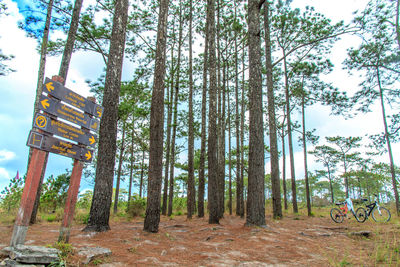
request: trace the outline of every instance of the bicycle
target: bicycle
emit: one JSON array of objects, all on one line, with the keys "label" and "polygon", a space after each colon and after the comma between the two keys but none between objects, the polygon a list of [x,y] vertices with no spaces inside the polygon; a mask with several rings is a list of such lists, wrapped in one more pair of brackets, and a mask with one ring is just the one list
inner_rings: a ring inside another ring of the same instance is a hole
[{"label": "bicycle", "polygon": [[[367,218],[366,210],[362,207],[358,208],[355,212],[354,210],[351,199],[349,198],[342,202],[334,203],[339,207],[337,208],[332,208],[330,212],[330,215],[333,221],[337,223],[342,223],[348,212],[350,210],[355,218],[356,218],[357,222],[364,223]],[[341,205],[345,205],[342,208]]]},{"label": "bicycle", "polygon": [[[391,213],[390,212],[387,208],[380,206],[377,200],[378,196],[375,194],[374,193],[375,199],[375,201],[370,203],[370,204],[365,205],[367,209],[366,212],[366,219],[371,216],[375,222],[387,222],[389,221],[391,217]],[[365,199],[361,199],[362,202],[366,202],[369,200],[364,198]]]}]

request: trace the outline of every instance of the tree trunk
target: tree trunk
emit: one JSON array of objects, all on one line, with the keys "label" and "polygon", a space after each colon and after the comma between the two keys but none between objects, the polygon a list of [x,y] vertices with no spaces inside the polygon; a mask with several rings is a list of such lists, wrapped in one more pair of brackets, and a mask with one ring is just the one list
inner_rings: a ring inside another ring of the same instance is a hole
[{"label": "tree trunk", "polygon": [[298,213],[297,199],[296,189],[296,185],[294,159],[293,145],[292,136],[291,120],[290,107],[290,102],[289,85],[287,69],[287,64],[285,52],[283,49],[284,55],[284,60],[285,82],[285,92],[286,106],[287,120],[288,136],[289,148],[290,164],[292,188],[292,195],[293,211],[294,213]]},{"label": "tree trunk", "polygon": [[[67,39],[66,45],[64,49],[60,67],[58,75],[63,78],[62,84],[65,84],[66,79],[71,57],[73,52],[73,48],[75,41],[76,33],[78,28],[79,18],[83,0],[76,0],[74,6],[72,17]],[[39,74],[38,85],[41,90],[43,84],[44,74],[44,69],[47,46],[47,42],[50,22],[51,12],[53,0],[51,0],[49,3],[45,29],[43,35],[41,57],[44,51],[44,58],[42,63],[42,58],[39,69],[42,74]],[[41,177],[39,187],[31,216],[30,223],[34,224],[36,220],[37,212],[39,206],[41,190],[48,158],[48,151],[46,154],[43,171]],[[40,92],[35,101],[35,110],[37,106],[39,99],[38,97],[42,94]]]},{"label": "tree trunk", "polygon": [[307,212],[308,216],[312,216],[311,209],[311,201],[309,184],[308,175],[307,155],[307,147],[306,132],[305,127],[306,129],[305,122],[305,100],[304,93],[303,91],[302,100],[302,132],[303,144],[304,162],[305,178],[306,196]]},{"label": "tree trunk", "polygon": [[75,2],[71,20],[71,22],[68,34],[66,45],[63,52],[63,55],[59,72],[59,76],[63,77],[65,81],[67,76],[67,75],[71,58],[75,41],[75,39],[79,23],[79,19],[83,0],[75,0]]},{"label": "tree trunk", "polygon": [[[235,109],[236,115],[235,119],[236,133],[236,185],[236,215],[240,216],[241,199],[241,195],[238,189],[240,184],[240,170],[241,162],[240,157],[241,153],[240,144],[240,135],[239,120],[240,116],[239,111],[239,79],[238,74],[239,76],[238,67],[238,48],[237,41],[238,35],[236,29],[234,38],[235,42],[234,44],[235,46]],[[237,1],[235,1],[235,22],[237,19]]]},{"label": "tree trunk", "polygon": [[[48,42],[49,30],[50,26],[52,9],[54,0],[50,0],[48,4],[46,20],[44,29],[43,34],[41,46],[41,53],[39,66],[38,77],[34,107],[33,114],[34,119],[35,115],[39,110],[38,108],[40,96],[42,95],[42,88],[44,80],[46,60]],[[49,152],[46,152],[43,166],[43,170],[41,175],[37,193],[30,220],[30,224],[36,223],[36,219],[37,213],[39,207],[41,191],[48,159]],[[33,150],[30,146],[29,151],[27,169],[28,171],[28,168]]]},{"label": "tree trunk", "polygon": [[[224,62],[222,68],[223,73],[222,76],[222,86],[220,86],[220,97],[221,101],[220,102],[219,121],[218,154],[218,159],[219,179],[218,177],[219,183],[219,215],[220,219],[222,218],[225,210],[225,143],[226,145],[225,136],[225,130],[226,126],[225,121],[226,85],[226,70],[225,66],[226,62]],[[221,59],[223,58],[221,55]]]},{"label": "tree trunk", "polygon": [[175,157],[176,139],[178,110],[179,99],[180,77],[180,70],[181,56],[182,38],[183,24],[182,9],[182,5],[180,5],[179,10],[179,26],[178,49],[178,55],[176,73],[177,73],[176,78],[175,87],[174,106],[173,117],[174,115],[173,124],[171,146],[171,155],[170,170],[169,189],[169,193],[168,210],[167,215],[171,217],[173,210],[174,186],[174,175]]},{"label": "tree trunk", "polygon": [[224,154],[225,150],[224,129],[223,131],[225,117],[224,119],[222,108],[223,103],[224,81],[223,81],[221,86],[221,63],[223,60],[221,53],[220,36],[220,19],[221,9],[220,0],[216,0],[217,2],[217,17],[216,36],[217,46],[216,44],[217,58],[217,96],[218,100],[217,121],[217,142],[218,146],[217,149],[218,171],[218,195],[217,193],[218,201],[218,215],[220,219],[223,218],[224,208],[224,200],[225,166],[225,156]]},{"label": "tree trunk", "polygon": [[122,168],[122,164],[124,160],[123,157],[124,157],[125,143],[126,122],[126,120],[123,121],[123,122],[123,125],[122,140],[121,143],[120,154],[118,167],[117,174],[117,178],[115,194],[114,202],[113,213],[116,214],[118,209],[118,203],[119,195],[120,183]]},{"label": "tree trunk", "polygon": [[192,0],[190,0],[189,23],[189,84],[189,102],[188,135],[188,185],[187,208],[187,218],[192,218],[192,215],[195,209],[195,192],[194,169],[194,129],[193,106],[193,61],[192,56],[193,58],[192,45],[192,12],[193,14]]},{"label": "tree trunk", "polygon": [[160,206],[161,194],[162,172],[163,142],[164,112],[159,112],[164,110],[164,85],[165,71],[166,49],[166,41],[168,10],[169,0],[160,0],[157,36],[156,55],[152,99],[150,121],[150,147],[147,202],[146,213],[144,224],[144,231],[151,232],[158,232],[158,230],[160,219]]},{"label": "tree trunk", "polygon": [[[228,129],[228,177],[229,185],[228,192],[228,204],[229,214],[232,215],[232,174],[231,169],[232,171],[231,156],[231,115],[230,110],[231,112],[230,101],[229,81],[228,79],[227,84],[228,95],[227,99],[228,119],[227,117]],[[227,65],[227,73],[229,73],[229,69]]]},{"label": "tree trunk", "polygon": [[112,199],[113,182],[116,148],[118,109],[118,105],[121,83],[122,66],[125,44],[126,27],[128,14],[129,0],[118,0],[116,2],[113,21],[113,25],[106,76],[103,101],[104,112],[100,126],[98,153],[98,158],[96,172],[96,177],[92,202],[88,224],[83,231],[106,231],[110,229],[109,222],[110,210]]},{"label": "tree trunk", "polygon": [[244,92],[245,88],[245,70],[244,72],[245,66],[245,45],[243,45],[242,56],[242,80],[241,101],[241,126],[240,133],[241,131],[240,144],[241,142],[240,149],[241,164],[240,173],[240,184],[236,186],[238,187],[237,189],[239,192],[239,204],[240,202],[239,213],[240,217],[243,218],[245,214],[244,192],[244,139],[245,107],[245,96]]},{"label": "tree trunk", "polygon": [[145,164],[144,166],[145,156],[145,149],[143,149],[142,158],[141,168],[141,172],[139,188],[139,197],[142,198],[143,196],[143,184],[144,180],[143,182],[144,176],[144,170]]},{"label": "tree trunk", "polygon": [[[209,44],[208,38],[209,34],[208,25],[208,20],[206,21],[205,40],[204,56],[203,71],[203,78],[202,97],[202,101],[201,118],[202,116],[201,125],[201,144],[200,153],[199,172],[199,176],[198,199],[198,217],[204,217],[204,205],[205,183],[205,165],[206,139],[206,127],[207,95],[207,82],[208,60],[208,50]],[[207,14],[209,12],[207,6]]]},{"label": "tree trunk", "polygon": [[384,128],[385,137],[389,156],[390,168],[391,173],[393,190],[395,198],[396,210],[397,215],[400,215],[400,210],[399,197],[397,187],[396,175],[395,170],[391,145],[389,135],[387,123],[386,118],[386,113],[384,103],[383,88],[382,90],[381,84],[379,68],[377,68],[377,78],[379,89],[380,98],[382,115],[383,118]]},{"label": "tree trunk", "polygon": [[163,215],[167,215],[168,199],[168,182],[169,168],[171,152],[171,147],[170,149],[171,141],[171,133],[172,107],[174,87],[173,78],[174,80],[173,59],[173,52],[174,50],[172,46],[171,53],[172,68],[171,73],[171,81],[170,96],[168,90],[167,91],[167,96],[169,97],[168,102],[167,126],[166,148],[166,154],[164,183],[163,196],[162,213]]},{"label": "tree trunk", "polygon": [[282,134],[281,138],[282,144],[282,178],[283,188],[284,202],[284,206],[285,210],[288,210],[287,196],[286,177],[286,162],[285,143],[285,137],[284,122],[282,125]]},{"label": "tree trunk", "polygon": [[209,224],[219,224],[219,213],[218,206],[219,208],[218,187],[218,177],[217,146],[217,122],[216,111],[217,101],[216,97],[217,95],[216,58],[215,35],[215,0],[208,0],[208,11],[207,16],[209,40],[209,68],[210,72],[209,99],[209,116],[208,139],[208,195],[209,217]]},{"label": "tree trunk", "polygon": [[344,161],[343,160],[344,168],[344,174],[345,186],[346,194],[346,198],[349,198],[349,183],[347,175],[347,166],[346,157],[346,153],[343,153],[343,157]]},{"label": "tree trunk", "polygon": [[259,19],[260,13],[259,0],[248,0],[248,33],[249,55],[249,157],[248,186],[246,225],[252,225],[261,226],[265,225],[265,216],[264,165],[264,146],[263,123],[262,94],[261,54],[260,37],[260,24]]},{"label": "tree trunk", "polygon": [[331,203],[334,204],[334,196],[333,187],[331,175],[330,169],[329,165],[327,166],[328,170],[328,178],[330,186],[331,198]]},{"label": "tree trunk", "polygon": [[265,35],[266,57],[267,81],[268,109],[269,134],[270,140],[270,152],[271,176],[271,180],[273,215],[274,219],[282,217],[281,193],[280,190],[279,165],[279,156],[277,140],[277,132],[275,110],[274,88],[273,79],[273,71],[272,62],[271,47],[270,32],[269,9],[269,3],[267,0],[264,4],[264,25]]},{"label": "tree trunk", "polygon": [[128,202],[127,204],[129,210],[131,198],[132,192],[133,174],[134,164],[134,125],[134,116],[132,116],[132,127],[131,140],[130,159],[130,176],[129,181],[128,198]]}]

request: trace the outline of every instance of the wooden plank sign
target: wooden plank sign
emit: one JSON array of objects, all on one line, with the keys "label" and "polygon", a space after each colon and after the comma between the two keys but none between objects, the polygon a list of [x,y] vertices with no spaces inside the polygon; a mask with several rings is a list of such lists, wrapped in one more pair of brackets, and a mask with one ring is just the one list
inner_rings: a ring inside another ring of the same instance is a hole
[{"label": "wooden plank sign", "polygon": [[65,87],[60,83],[50,79],[46,77],[45,82],[43,86],[43,91],[52,96],[71,105],[88,113],[101,119],[103,112],[103,107],[87,99],[80,95]]},{"label": "wooden plank sign", "polygon": [[27,143],[28,146],[32,147],[49,152],[61,155],[79,160],[85,162],[91,162],[93,155],[93,150],[87,149],[73,143],[40,133],[34,131],[30,131]]},{"label": "wooden plank sign", "polygon": [[39,102],[39,109],[44,111],[48,113],[76,124],[85,128],[93,131],[97,131],[100,122],[97,118],[92,118],[86,113],[81,112],[65,104],[62,104],[59,100],[43,95],[41,95]]},{"label": "wooden plank sign", "polygon": [[68,124],[40,113],[37,113],[34,118],[33,127],[44,131],[79,143],[93,147],[95,147],[97,140],[97,135],[89,132],[88,130],[81,129]]}]

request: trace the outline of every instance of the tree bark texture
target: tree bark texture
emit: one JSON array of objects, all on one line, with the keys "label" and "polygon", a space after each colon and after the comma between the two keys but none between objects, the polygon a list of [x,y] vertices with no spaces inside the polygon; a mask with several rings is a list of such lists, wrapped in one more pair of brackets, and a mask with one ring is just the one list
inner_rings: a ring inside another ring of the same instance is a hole
[{"label": "tree bark texture", "polygon": [[113,210],[114,214],[116,214],[118,210],[118,205],[119,193],[121,176],[122,168],[122,164],[124,160],[125,142],[126,124],[126,120],[124,120],[123,123],[123,128],[121,144],[120,151],[118,167],[117,174],[116,190],[115,191],[114,205]]},{"label": "tree bark texture", "polygon": [[174,116],[172,128],[171,152],[170,159],[171,160],[170,165],[169,191],[168,213],[166,214],[171,217],[173,210],[174,186],[174,174],[175,158],[176,138],[178,119],[177,121],[178,113],[179,97],[180,81],[181,61],[182,51],[181,53],[182,47],[183,22],[182,11],[182,4],[179,8],[179,12],[178,49],[178,54],[176,70],[176,77],[175,88],[174,105],[173,116]]},{"label": "tree bark texture", "polygon": [[[39,102],[40,97],[43,91],[42,88],[44,80],[45,69],[47,52],[49,31],[51,20],[51,16],[53,5],[54,0],[50,0],[48,4],[47,11],[46,20],[42,38],[40,59],[39,66],[37,86],[36,91],[36,95],[34,104],[33,117],[34,118],[36,113],[40,110],[38,108]],[[43,169],[41,176],[37,193],[30,220],[30,224],[34,224],[36,221],[37,212],[39,207],[41,191],[48,159],[49,154],[50,153],[46,152]],[[27,169],[28,171],[28,168],[33,150],[30,146],[29,151]]]},{"label": "tree bark texture", "polygon": [[113,25],[107,67],[103,101],[104,111],[100,125],[98,152],[98,157],[94,190],[88,224],[83,231],[106,231],[110,229],[109,222],[110,210],[112,199],[113,184],[116,149],[118,110],[118,106],[121,83],[121,76],[124,53],[129,2],[128,0],[117,0],[116,2],[113,20]]},{"label": "tree bark texture", "polygon": [[142,198],[143,196],[143,190],[144,178],[144,174],[145,162],[144,164],[146,154],[144,153],[146,152],[144,148],[143,149],[142,154],[141,171],[139,187],[139,197]]},{"label": "tree bark texture", "polygon": [[248,31],[249,53],[249,160],[248,183],[247,210],[246,225],[251,225],[262,226],[266,224],[265,220],[265,216],[264,165],[264,146],[263,123],[262,96],[261,52],[260,37],[260,24],[259,20],[260,12],[258,0],[248,0]]},{"label": "tree bark texture", "polygon": [[242,79],[241,102],[241,111],[240,142],[240,153],[241,161],[240,159],[241,164],[240,171],[240,184],[237,185],[237,190],[239,191],[238,195],[239,199],[239,213],[238,215],[242,218],[244,218],[245,213],[244,190],[244,131],[245,109],[245,93],[244,95],[245,87],[245,71],[244,73],[245,65],[245,45],[243,45],[242,56]]},{"label": "tree bark texture", "polygon": [[129,210],[131,200],[132,190],[133,177],[134,161],[134,126],[135,128],[134,121],[134,116],[132,116],[132,127],[131,138],[130,157],[130,171],[129,182],[128,197],[128,201],[127,205]]},{"label": "tree bark texture", "polygon": [[[232,166],[231,137],[231,118],[230,109],[231,111],[230,103],[229,84],[228,82],[227,86],[228,90],[227,102],[228,116],[227,120],[228,126],[228,182],[229,180],[228,189],[228,204],[229,214],[232,215],[232,171]],[[229,74],[229,67],[227,71]]]},{"label": "tree bark texture", "polygon": [[[225,210],[225,143],[226,145],[225,136],[225,130],[226,126],[225,119],[226,88],[226,65],[225,67],[226,62],[223,63],[222,70],[223,70],[222,77],[222,86],[219,87],[220,94],[219,95],[221,100],[220,102],[219,119],[218,132],[219,130],[218,145],[218,175],[219,191],[218,195],[219,197],[219,215],[220,219],[222,218]],[[222,60],[222,55],[221,58]]]},{"label": "tree bark texture", "polygon": [[269,129],[270,149],[271,178],[272,195],[273,217],[276,218],[282,218],[281,192],[280,191],[279,164],[279,158],[277,138],[277,132],[275,110],[275,100],[274,93],[273,74],[272,59],[270,33],[269,8],[269,3],[267,0],[264,4],[264,25],[265,35],[266,57],[267,81],[268,114]]},{"label": "tree bark texture", "polygon": [[288,77],[287,64],[285,52],[284,50],[284,60],[285,82],[285,90],[286,110],[287,118],[288,140],[289,146],[290,168],[291,178],[292,196],[293,212],[298,213],[297,199],[296,186],[294,158],[293,146],[292,133],[291,117],[290,104],[290,99],[289,84]]},{"label": "tree bark texture", "polygon": [[150,120],[150,150],[149,163],[148,186],[146,214],[144,224],[144,231],[151,232],[158,232],[160,217],[161,185],[162,183],[162,168],[163,144],[164,112],[159,112],[164,110],[164,85],[165,71],[166,49],[166,41],[168,10],[169,0],[160,0],[159,16],[158,20],[157,41],[154,78]]},{"label": "tree bark texture", "polygon": [[220,41],[220,19],[221,9],[220,0],[216,0],[216,11],[217,15],[216,28],[216,50],[217,56],[216,60],[217,76],[217,149],[218,171],[218,190],[217,194],[218,202],[218,216],[220,219],[223,217],[224,209],[224,173],[225,171],[224,164],[225,166],[223,150],[224,146],[224,141],[222,129],[225,118],[222,115],[222,99],[223,85],[221,85],[221,63],[222,61]]},{"label": "tree bark texture", "polygon": [[[240,126],[239,121],[240,117],[239,108],[239,79],[238,74],[239,76],[238,65],[238,50],[237,37],[238,35],[236,30],[235,33],[235,109],[236,115],[235,119],[236,133],[236,215],[240,216],[240,208],[241,204],[240,199],[241,201],[240,191],[238,190],[240,183],[240,171],[241,161],[240,154],[241,156],[240,139]],[[236,9],[237,4],[235,0],[235,21],[237,18],[237,7]]]},{"label": "tree bark texture", "polygon": [[285,137],[284,122],[283,120],[282,129],[282,134],[281,138],[282,148],[282,179],[283,187],[284,205],[284,209],[287,210],[288,210],[287,196],[286,177],[286,161],[285,142]]},{"label": "tree bark texture", "polygon": [[193,213],[195,209],[195,189],[194,166],[194,127],[193,104],[193,66],[192,35],[192,15],[193,11],[192,0],[190,0],[189,23],[189,103],[188,126],[188,185],[187,208],[187,218],[192,218]]},{"label": "tree bark texture", "polygon": [[306,196],[307,212],[308,216],[312,216],[311,209],[311,200],[308,175],[307,155],[307,144],[306,135],[305,116],[305,105],[304,100],[305,102],[304,95],[302,97],[302,130],[303,144],[304,162],[305,180],[306,192]]},{"label": "tree bark texture", "polygon": [[[165,169],[164,174],[164,186],[163,190],[162,209],[162,213],[163,215],[167,215],[168,202],[168,183],[170,158],[171,154],[170,155],[171,149],[170,150],[171,140],[171,127],[172,115],[173,89],[173,82],[174,74],[173,76],[174,71],[172,69],[171,74],[171,81],[170,94],[168,100],[167,126],[166,149]],[[171,49],[172,57],[172,61],[173,59],[173,50],[175,49]],[[167,95],[168,95],[169,91],[168,89],[167,91]]]},{"label": "tree bark texture", "polygon": [[216,58],[215,35],[215,0],[208,0],[208,11],[207,16],[209,39],[209,72],[210,76],[209,93],[209,116],[208,139],[208,195],[209,217],[209,224],[219,224],[219,214],[218,181],[217,142],[217,81]]},{"label": "tree bark texture", "polygon": [[395,170],[391,145],[389,135],[387,123],[386,118],[386,113],[385,109],[384,100],[383,89],[381,85],[380,75],[379,68],[377,68],[377,79],[379,87],[379,91],[381,108],[384,126],[384,130],[387,147],[388,151],[390,168],[392,181],[392,185],[395,198],[396,210],[397,215],[400,215],[400,208],[399,197],[397,187],[396,175]]},{"label": "tree bark texture", "polygon": [[[207,118],[206,120],[207,106],[207,85],[208,63],[208,45],[209,41],[208,34],[209,36],[208,29],[208,20],[206,21],[205,40],[204,54],[203,71],[203,78],[202,94],[201,123],[201,141],[199,169],[199,175],[198,198],[198,217],[204,217],[204,205],[205,183],[205,164],[206,142],[207,142],[206,138],[206,124]],[[208,11],[209,6],[207,6],[207,15]]]},{"label": "tree bark texture", "polygon": [[59,72],[59,76],[63,77],[66,80],[69,67],[75,41],[75,39],[79,23],[79,19],[83,0],[75,0],[75,2],[71,20],[71,22],[68,34],[67,39],[66,45],[63,52],[63,55]]}]

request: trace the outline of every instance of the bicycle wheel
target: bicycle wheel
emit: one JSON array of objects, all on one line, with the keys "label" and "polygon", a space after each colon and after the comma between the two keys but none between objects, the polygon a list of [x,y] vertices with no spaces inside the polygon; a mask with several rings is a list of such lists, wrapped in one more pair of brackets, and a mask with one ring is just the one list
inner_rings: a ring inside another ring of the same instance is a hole
[{"label": "bicycle wheel", "polygon": [[372,217],[374,221],[379,222],[387,222],[390,220],[391,216],[390,211],[384,207],[380,207],[378,208],[380,209],[376,208],[372,211]]},{"label": "bicycle wheel", "polygon": [[337,208],[332,208],[330,212],[330,215],[333,221],[337,223],[341,223],[343,222],[343,218],[344,216],[342,212]]},{"label": "bicycle wheel", "polygon": [[355,214],[356,220],[361,223],[365,222],[366,218],[367,220],[367,215],[366,211],[363,207],[360,207],[356,210]]}]

